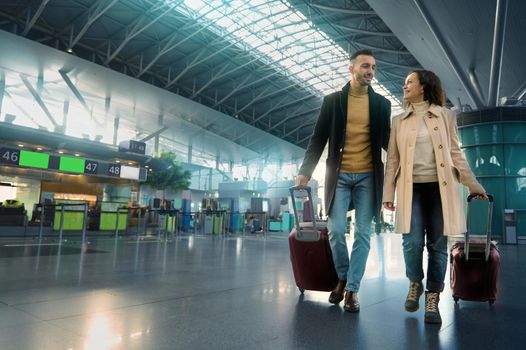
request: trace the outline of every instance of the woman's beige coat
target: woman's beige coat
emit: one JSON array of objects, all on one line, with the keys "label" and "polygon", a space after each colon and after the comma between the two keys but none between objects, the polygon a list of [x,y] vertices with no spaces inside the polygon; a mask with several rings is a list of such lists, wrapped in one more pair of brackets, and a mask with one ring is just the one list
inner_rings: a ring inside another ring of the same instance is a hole
[{"label": "woman's beige coat", "polygon": [[[459,146],[456,116],[449,109],[431,104],[424,118],[433,146],[437,167],[437,172],[443,212],[444,228],[444,235],[454,235],[463,234],[466,230],[465,217],[459,189],[459,182],[467,186],[470,193],[485,193],[484,189],[477,181]],[[414,150],[419,123],[419,119],[413,112],[412,105],[405,112],[393,118],[392,123],[386,166],[383,195],[383,202],[394,202],[396,189],[395,232],[404,233],[410,233],[413,181],[413,164]]]}]

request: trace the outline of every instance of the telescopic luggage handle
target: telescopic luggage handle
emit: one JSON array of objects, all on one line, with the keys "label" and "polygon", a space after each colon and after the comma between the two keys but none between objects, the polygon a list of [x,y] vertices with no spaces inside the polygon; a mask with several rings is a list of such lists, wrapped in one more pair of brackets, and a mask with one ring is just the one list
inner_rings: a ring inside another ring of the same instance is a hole
[{"label": "telescopic luggage handle", "polygon": [[290,193],[292,201],[295,220],[295,225],[298,232],[301,230],[300,225],[299,218],[296,206],[295,196],[294,192],[297,191],[306,191],[308,196],[308,198],[311,204],[310,206],[311,208],[311,215],[314,229],[316,226],[316,222],[315,218],[314,207],[312,199],[311,187],[309,186],[304,185],[300,185],[298,186],[294,186],[289,188]]},{"label": "telescopic luggage handle", "polygon": [[[491,241],[492,218],[494,199],[493,195],[489,194],[486,194],[488,198],[489,203],[487,223],[486,241],[485,248],[485,261],[488,261],[490,253]],[[467,216],[467,220],[464,246],[465,260],[468,261],[469,259],[469,246],[470,224],[470,207],[469,203],[479,194],[470,194],[467,198],[468,205]]]}]

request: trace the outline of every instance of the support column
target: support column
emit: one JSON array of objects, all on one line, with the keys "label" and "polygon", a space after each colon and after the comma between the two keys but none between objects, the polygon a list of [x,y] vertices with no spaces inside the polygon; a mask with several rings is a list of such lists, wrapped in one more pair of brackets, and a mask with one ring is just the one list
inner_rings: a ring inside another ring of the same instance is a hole
[{"label": "support column", "polygon": [[497,0],[495,16],[495,21],[493,43],[490,71],[489,89],[488,96],[488,107],[495,107],[498,103],[498,96],[500,84],[503,49],[503,45],[505,34],[507,4],[507,0]]}]

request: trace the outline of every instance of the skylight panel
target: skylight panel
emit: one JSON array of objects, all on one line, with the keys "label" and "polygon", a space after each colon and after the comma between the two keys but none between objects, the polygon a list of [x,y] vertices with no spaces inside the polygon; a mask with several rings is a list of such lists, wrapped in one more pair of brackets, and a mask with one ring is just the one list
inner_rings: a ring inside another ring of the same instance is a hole
[{"label": "skylight panel", "polygon": [[[248,47],[252,54],[268,64],[272,64],[277,69],[311,92],[319,96],[323,96],[339,88],[349,80],[349,73],[347,69],[340,69],[348,66],[348,54],[338,45],[324,33],[318,30],[301,12],[297,11],[285,0],[253,0],[249,1],[235,0],[185,0],[175,10],[200,22],[219,35],[226,31],[230,33],[224,38],[244,48]],[[382,94],[398,101],[385,87],[374,80],[373,88]],[[315,80],[316,75],[323,79],[329,79],[332,81],[322,83]]]}]

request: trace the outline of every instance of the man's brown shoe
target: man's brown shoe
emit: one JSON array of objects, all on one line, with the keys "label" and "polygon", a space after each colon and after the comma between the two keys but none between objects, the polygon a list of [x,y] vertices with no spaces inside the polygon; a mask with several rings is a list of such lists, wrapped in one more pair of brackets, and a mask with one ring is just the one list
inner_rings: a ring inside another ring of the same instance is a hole
[{"label": "man's brown shoe", "polygon": [[331,292],[329,298],[329,302],[333,304],[337,304],[343,300],[344,296],[344,291],[346,284],[346,280],[339,280],[336,286]]},{"label": "man's brown shoe", "polygon": [[357,292],[347,291],[345,293],[344,310],[349,312],[356,313],[360,311],[360,306],[358,301]]}]

